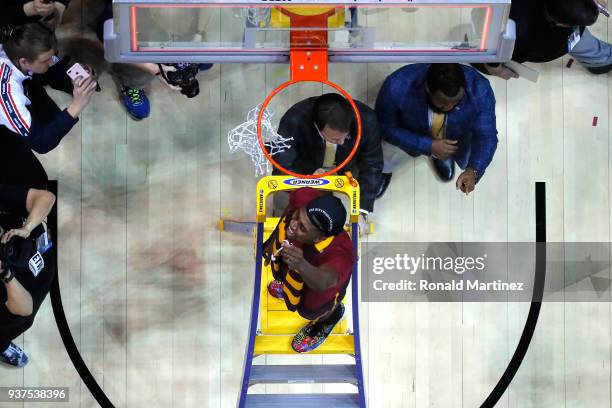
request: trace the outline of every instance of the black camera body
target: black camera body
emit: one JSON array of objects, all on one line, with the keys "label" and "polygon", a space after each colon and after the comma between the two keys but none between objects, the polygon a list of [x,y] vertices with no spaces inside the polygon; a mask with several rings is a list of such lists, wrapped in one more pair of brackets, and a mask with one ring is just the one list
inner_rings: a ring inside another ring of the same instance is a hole
[{"label": "black camera body", "polygon": [[32,239],[13,236],[8,242],[0,244],[0,259],[5,267],[14,268],[21,268],[28,267],[28,262],[37,251],[36,241]]},{"label": "black camera body", "polygon": [[199,68],[198,64],[192,63],[176,63],[170,65],[177,69],[176,71],[170,72],[166,72],[165,75],[168,83],[181,88],[181,93],[185,95],[189,98],[193,98],[199,94],[199,83],[195,76],[199,73]]}]

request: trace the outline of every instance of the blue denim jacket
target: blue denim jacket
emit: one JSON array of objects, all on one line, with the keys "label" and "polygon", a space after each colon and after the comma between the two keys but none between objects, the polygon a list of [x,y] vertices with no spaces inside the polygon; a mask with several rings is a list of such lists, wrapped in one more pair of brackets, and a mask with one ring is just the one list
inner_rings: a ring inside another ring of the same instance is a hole
[{"label": "blue denim jacket", "polygon": [[[432,141],[430,134],[429,118],[426,87],[426,75],[430,64],[412,64],[400,68],[387,77],[378,95],[375,108],[383,133],[384,140],[400,148],[412,156],[431,155]],[[447,114],[446,139],[458,140],[458,150],[453,158],[461,168],[470,167],[476,170],[480,178],[494,156],[498,144],[495,110],[495,98],[488,80],[474,69],[466,65],[462,65],[466,80],[465,96],[457,106]]]}]

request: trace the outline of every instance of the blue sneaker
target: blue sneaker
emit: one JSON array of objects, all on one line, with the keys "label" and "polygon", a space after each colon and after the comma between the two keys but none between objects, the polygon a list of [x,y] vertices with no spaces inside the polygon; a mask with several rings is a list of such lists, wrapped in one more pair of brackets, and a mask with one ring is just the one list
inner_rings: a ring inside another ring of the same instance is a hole
[{"label": "blue sneaker", "polygon": [[199,65],[198,63],[199,72],[208,70],[212,68],[214,64],[210,63],[200,63]]},{"label": "blue sneaker", "polygon": [[150,104],[148,99],[143,89],[137,89],[126,87],[124,87],[122,91],[122,101],[127,110],[131,117],[136,120],[140,120],[145,118],[149,116],[150,112]]},{"label": "blue sneaker", "polygon": [[11,342],[8,348],[0,354],[0,361],[13,366],[18,367],[22,367],[26,365],[28,361],[28,358],[24,351],[13,343]]}]

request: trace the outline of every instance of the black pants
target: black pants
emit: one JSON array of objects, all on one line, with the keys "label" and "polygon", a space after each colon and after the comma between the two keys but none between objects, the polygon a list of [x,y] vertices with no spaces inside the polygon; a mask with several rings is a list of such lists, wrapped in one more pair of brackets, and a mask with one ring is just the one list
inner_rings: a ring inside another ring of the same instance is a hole
[{"label": "black pants", "polygon": [[[5,127],[0,127],[0,183],[22,185],[33,188],[46,189],[48,177],[41,163],[36,157],[27,143],[27,137],[23,137],[11,131]],[[49,96],[41,83],[34,81],[28,87],[28,96],[31,102],[28,108],[32,116],[41,124],[48,123],[62,111]]]},{"label": "black pants", "polygon": [[11,342],[25,332],[32,326],[35,319],[35,314],[33,313],[32,315],[27,317],[21,318],[17,324],[11,324],[9,328],[3,327],[0,321],[0,353],[6,350],[9,346]]},{"label": "black pants", "polygon": [[[29,329],[33,325],[36,316],[40,308],[50,291],[50,289],[56,277],[56,254],[54,248],[43,254],[45,267],[41,273],[35,278],[27,267],[14,272],[16,277],[24,288],[29,292],[32,298],[33,308],[31,315],[27,317],[12,315],[4,305],[0,305],[0,352],[4,351],[14,339],[18,337]],[[40,229],[33,231],[34,235],[39,233]]]},{"label": "black pants", "polygon": [[0,130],[0,183],[5,184],[23,185],[31,188],[42,189],[47,189],[48,177],[43,167],[23,138],[3,127]]}]

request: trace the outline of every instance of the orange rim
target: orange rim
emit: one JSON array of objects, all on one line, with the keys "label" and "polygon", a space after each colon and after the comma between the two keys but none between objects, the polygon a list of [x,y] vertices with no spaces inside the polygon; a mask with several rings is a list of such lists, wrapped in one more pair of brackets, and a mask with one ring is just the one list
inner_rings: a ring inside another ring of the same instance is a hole
[{"label": "orange rim", "polygon": [[[340,169],[347,165],[351,161],[355,155],[361,139],[362,127],[360,114],[356,105],[352,97],[342,88],[336,84],[326,80],[313,80],[288,81],[280,85],[269,94],[262,105],[258,113],[257,122],[257,135],[259,144],[265,155],[275,168],[288,175],[298,178],[313,179],[333,175]],[[348,157],[341,163],[332,169],[320,174],[315,175],[311,174],[302,174],[294,172],[280,165],[274,160],[265,147],[263,140],[261,125],[263,114],[273,97],[286,88],[300,82],[318,82],[329,86],[335,89],[348,100],[357,118],[357,134],[355,144]]]}]

